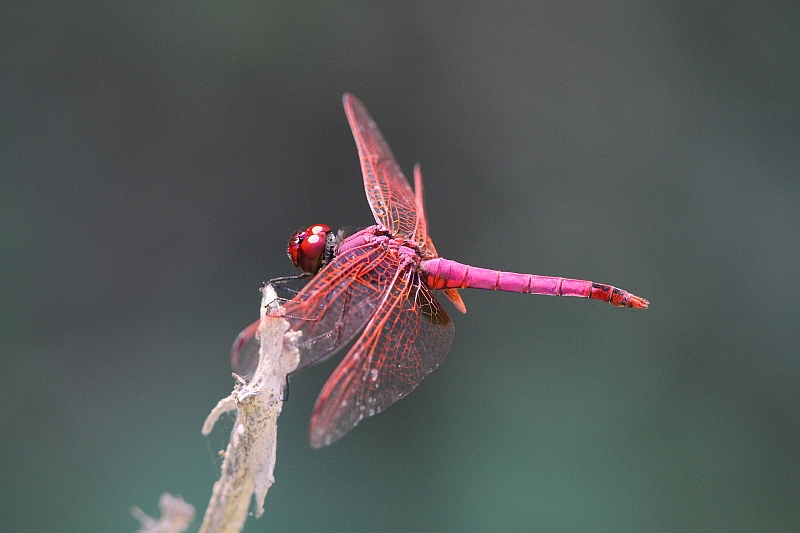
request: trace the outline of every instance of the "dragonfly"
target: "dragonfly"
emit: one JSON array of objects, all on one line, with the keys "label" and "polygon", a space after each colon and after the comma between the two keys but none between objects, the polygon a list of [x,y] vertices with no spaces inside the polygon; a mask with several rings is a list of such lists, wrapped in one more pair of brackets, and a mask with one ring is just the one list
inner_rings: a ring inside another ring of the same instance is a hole
[{"label": "dragonfly", "polygon": [[[293,234],[286,249],[300,274],[289,278],[309,279],[306,285],[273,314],[289,321],[291,330],[303,333],[299,341],[300,363],[294,373],[325,360],[349,343],[353,344],[322,388],[312,411],[309,432],[311,447],[318,448],[332,444],[353,429],[362,420],[383,411],[417,387],[426,376],[438,367],[452,347],[455,329],[451,319],[432,293],[439,290],[462,314],[467,311],[458,289],[474,288],[532,294],[581,297],[608,302],[617,307],[648,308],[648,300],[610,285],[575,279],[508,272],[475,267],[440,257],[428,233],[423,200],[422,176],[419,164],[415,165],[413,190],[365,106],[352,93],[343,95],[343,105],[358,149],[366,196],[376,224],[357,231],[334,231],[326,224],[315,224]],[[230,358],[235,371],[247,365],[258,349],[258,320],[241,332],[234,342]]]}]

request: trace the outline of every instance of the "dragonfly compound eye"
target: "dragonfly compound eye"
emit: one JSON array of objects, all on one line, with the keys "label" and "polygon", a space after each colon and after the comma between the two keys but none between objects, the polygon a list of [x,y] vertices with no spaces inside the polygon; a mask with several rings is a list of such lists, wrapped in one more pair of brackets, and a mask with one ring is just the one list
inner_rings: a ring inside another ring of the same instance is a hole
[{"label": "dragonfly compound eye", "polygon": [[327,237],[332,231],[329,226],[321,224],[316,224],[304,230],[299,231],[294,234],[290,240],[287,249],[288,254],[295,266],[304,274],[316,274],[322,266],[324,261],[326,242]]}]

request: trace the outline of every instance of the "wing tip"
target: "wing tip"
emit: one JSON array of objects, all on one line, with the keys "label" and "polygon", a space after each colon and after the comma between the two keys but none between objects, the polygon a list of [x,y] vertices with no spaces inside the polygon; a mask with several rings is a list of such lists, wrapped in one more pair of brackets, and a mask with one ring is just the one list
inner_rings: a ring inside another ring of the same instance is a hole
[{"label": "wing tip", "polygon": [[316,415],[316,408],[309,426],[309,440],[310,446],[314,449],[320,449],[328,446],[337,441],[347,433],[348,431],[343,432],[332,429],[324,424],[321,424]]},{"label": "wing tip", "polygon": [[342,97],[342,101],[345,106],[346,106],[351,102],[354,100],[358,100],[357,99],[353,94],[349,92],[345,92]]}]

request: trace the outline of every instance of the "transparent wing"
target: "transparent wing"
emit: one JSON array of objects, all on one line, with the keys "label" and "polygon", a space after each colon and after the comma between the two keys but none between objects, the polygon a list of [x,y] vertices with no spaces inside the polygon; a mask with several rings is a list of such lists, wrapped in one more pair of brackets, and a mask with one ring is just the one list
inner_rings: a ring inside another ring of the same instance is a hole
[{"label": "transparent wing", "polygon": [[[416,241],[422,251],[425,258],[434,258],[439,256],[432,241],[427,233],[427,224],[424,207],[422,176],[420,165],[416,164],[414,168],[414,183],[415,201],[417,212],[417,216]],[[466,307],[457,290],[452,288],[442,290],[445,295],[461,313],[466,313]]]},{"label": "transparent wing", "polygon": [[[366,195],[376,221],[390,231],[393,235],[411,240],[416,238],[417,222],[417,214],[415,196],[409,184],[377,126],[362,103],[352,94],[346,93],[343,98],[344,108],[359,151]],[[424,238],[417,244],[424,245]]]},{"label": "transparent wing", "polygon": [[[364,326],[375,311],[384,294],[388,291],[391,279],[399,267],[397,256],[382,247],[369,244],[354,248],[338,256],[324,268],[291,300],[283,305],[283,316],[290,324],[292,329],[304,333],[299,341],[300,363],[295,372],[330,357],[337,349],[351,340]],[[256,321],[241,332],[234,342],[231,353],[232,368],[238,375],[247,376],[254,371],[258,361],[259,342],[256,335],[260,321]]]},{"label": "transparent wing", "polygon": [[449,317],[424,284],[413,266],[408,266],[399,274],[388,293],[385,301],[371,318],[364,331],[323,387],[315,405],[310,424],[310,444],[316,448],[331,444],[355,427],[362,419],[382,411],[414,389],[424,377],[438,367],[450,349],[454,335],[454,327]]},{"label": "transparent wing", "polygon": [[400,267],[397,254],[375,244],[368,244],[348,250],[339,255],[313,278],[308,283],[295,298],[283,305],[282,316],[290,323],[291,329],[304,333],[299,341],[300,361],[297,371],[328,358],[339,348],[353,339],[364,327],[389,289],[391,280]]},{"label": "transparent wing", "polygon": [[[423,255],[427,255],[428,250],[426,250],[427,246],[430,241],[427,232],[427,222],[425,214],[423,192],[423,187],[421,170],[421,166],[418,162],[414,168],[414,183],[415,203],[417,215],[417,221],[415,231],[415,241],[423,251]],[[433,251],[434,256],[437,254]]]},{"label": "transparent wing", "polygon": [[251,377],[257,367],[259,354],[260,345],[256,335],[261,321],[257,320],[240,332],[234,341],[231,351],[231,365],[233,372],[243,377]]}]

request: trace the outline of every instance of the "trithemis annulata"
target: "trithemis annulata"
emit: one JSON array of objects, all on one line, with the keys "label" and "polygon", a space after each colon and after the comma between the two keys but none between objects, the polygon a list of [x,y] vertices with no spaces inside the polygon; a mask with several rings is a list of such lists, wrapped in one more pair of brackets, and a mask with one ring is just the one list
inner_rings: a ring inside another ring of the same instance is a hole
[{"label": "trithemis annulata", "polygon": [[[382,411],[414,389],[426,375],[438,367],[450,349],[454,336],[454,324],[431,292],[440,289],[460,312],[467,311],[456,289],[476,288],[535,294],[584,297],[604,301],[620,307],[647,308],[649,301],[618,288],[589,281],[497,271],[474,267],[439,257],[427,232],[422,195],[422,180],[419,164],[415,168],[413,192],[378,128],[361,102],[351,94],[343,95],[344,108],[359,151],[366,195],[377,224],[348,235],[320,223],[294,234],[288,245],[289,256],[305,277],[312,278],[294,298],[284,304],[280,313],[295,331],[301,331],[299,370],[325,359],[352,340],[356,341],[324,386],[316,402],[310,422],[310,444],[316,448],[329,445],[350,431],[363,419]],[[231,358],[235,369],[257,349],[257,321],[236,337]]]}]

